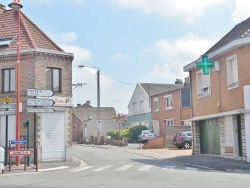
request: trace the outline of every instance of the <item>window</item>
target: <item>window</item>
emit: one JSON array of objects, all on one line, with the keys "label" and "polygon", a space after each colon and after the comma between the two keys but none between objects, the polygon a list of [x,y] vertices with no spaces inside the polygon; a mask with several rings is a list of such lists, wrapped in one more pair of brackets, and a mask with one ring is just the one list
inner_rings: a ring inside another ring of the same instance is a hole
[{"label": "window", "polygon": [[203,75],[202,70],[196,73],[197,92],[198,97],[201,97],[206,96],[211,94],[210,81],[210,73],[207,75]]},{"label": "window", "polygon": [[144,112],[144,101],[140,101],[140,112]]},{"label": "window", "polygon": [[54,91],[60,92],[61,90],[61,80],[60,82],[61,77],[61,73],[60,69],[54,68],[47,68],[46,73],[46,89],[48,89]]},{"label": "window", "polygon": [[174,126],[174,119],[166,119],[164,120],[166,125],[169,126]]},{"label": "window", "polygon": [[227,72],[228,84],[228,88],[231,89],[237,87],[238,87],[238,73],[237,56],[235,55],[229,58],[227,58]]},{"label": "window", "polygon": [[173,108],[172,99],[172,95],[166,95],[168,96],[164,96],[165,100],[165,109],[172,109]]},{"label": "window", "polygon": [[15,90],[15,69],[4,69],[3,72],[3,92],[14,92]]},{"label": "window", "polygon": [[158,98],[154,98],[154,109],[155,111],[159,111],[159,105]]},{"label": "window", "polygon": [[0,39],[0,49],[3,49],[8,48],[13,38],[4,38]]}]

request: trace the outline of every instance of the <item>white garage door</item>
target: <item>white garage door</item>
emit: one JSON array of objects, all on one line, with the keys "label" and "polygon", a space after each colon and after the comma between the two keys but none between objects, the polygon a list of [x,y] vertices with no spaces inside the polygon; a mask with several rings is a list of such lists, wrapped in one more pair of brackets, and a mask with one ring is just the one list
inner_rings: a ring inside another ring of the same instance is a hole
[{"label": "white garage door", "polygon": [[65,112],[57,112],[53,113],[46,113],[42,114],[42,161],[65,161],[65,132],[66,118]]}]

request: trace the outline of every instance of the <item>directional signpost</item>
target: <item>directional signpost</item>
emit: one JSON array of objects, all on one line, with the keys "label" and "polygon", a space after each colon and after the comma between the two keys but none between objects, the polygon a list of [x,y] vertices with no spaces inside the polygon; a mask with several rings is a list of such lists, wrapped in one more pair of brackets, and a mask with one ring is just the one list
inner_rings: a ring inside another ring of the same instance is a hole
[{"label": "directional signpost", "polygon": [[55,94],[54,92],[50,90],[46,90],[32,89],[27,89],[27,94],[28,96],[43,97],[50,97],[54,95]]},{"label": "directional signpost", "polygon": [[9,150],[9,156],[22,156],[25,155],[23,156],[30,155],[32,154],[31,150]]},{"label": "directional signpost", "polygon": [[51,108],[29,108],[28,107],[27,112],[34,113],[54,113],[55,111],[55,109]]},{"label": "directional signpost", "polygon": [[51,99],[28,99],[27,101],[27,105],[30,106],[53,106],[53,105],[55,102]]}]

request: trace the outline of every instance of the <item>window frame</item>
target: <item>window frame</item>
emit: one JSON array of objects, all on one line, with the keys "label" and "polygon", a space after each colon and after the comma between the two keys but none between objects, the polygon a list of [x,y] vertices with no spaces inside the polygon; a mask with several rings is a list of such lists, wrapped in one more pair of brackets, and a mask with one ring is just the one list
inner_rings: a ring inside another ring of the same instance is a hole
[{"label": "window frame", "polygon": [[[239,87],[239,79],[238,75],[239,77],[238,66],[237,56],[236,54],[226,59],[227,67],[227,78],[228,90],[229,90]],[[233,82],[234,77],[233,74],[234,70],[233,69],[233,62],[235,59],[235,62],[237,70],[236,69],[237,75],[235,75],[236,77],[237,82],[232,83],[229,82],[231,81]]]},{"label": "window frame", "polygon": [[200,98],[205,97],[211,95],[211,75],[209,71],[209,74],[204,76],[208,76],[209,76],[209,86],[207,87],[202,88],[202,76],[203,76],[205,75],[202,72],[202,70],[198,71],[196,73],[196,82],[197,94],[197,98]]},{"label": "window frame", "polygon": [[[5,69],[2,69],[2,93],[4,93],[15,92],[16,90],[16,72],[15,68],[9,68]],[[5,75],[5,71],[8,71],[9,72],[8,79],[8,89],[9,90],[5,91],[5,87],[6,83],[5,82],[6,80]],[[11,90],[12,87],[11,86],[12,82],[13,84],[13,90]],[[14,76],[10,73],[13,73],[10,71],[13,71],[14,75]],[[14,80],[13,80],[10,78],[14,78]]]},{"label": "window frame", "polygon": [[159,102],[158,98],[154,98],[154,110],[155,112],[159,111]]},{"label": "window frame", "polygon": [[[46,70],[46,89],[52,90],[54,92],[62,92],[62,83],[61,79],[62,77],[61,68],[53,67],[47,67]],[[58,90],[54,90],[54,83],[55,85],[54,81],[55,83],[54,78],[54,70],[58,70],[59,74],[57,82],[58,80],[59,84],[59,88]],[[47,83],[47,81],[48,83],[47,78],[48,80],[47,75],[48,77],[47,72],[48,70],[52,70],[51,73],[51,79],[50,77],[51,81],[50,79],[51,85],[51,87],[48,87]]]},{"label": "window frame", "polygon": [[[172,95],[166,95],[165,97],[164,95],[165,101],[165,110],[172,109],[173,109],[173,99]],[[171,104],[169,107],[168,103],[168,101],[169,99]]]},{"label": "window frame", "polygon": [[[174,126],[175,125],[174,120],[174,118],[170,118],[168,119],[164,119],[166,127],[167,126]],[[171,125],[170,125],[166,122],[172,122]]]}]

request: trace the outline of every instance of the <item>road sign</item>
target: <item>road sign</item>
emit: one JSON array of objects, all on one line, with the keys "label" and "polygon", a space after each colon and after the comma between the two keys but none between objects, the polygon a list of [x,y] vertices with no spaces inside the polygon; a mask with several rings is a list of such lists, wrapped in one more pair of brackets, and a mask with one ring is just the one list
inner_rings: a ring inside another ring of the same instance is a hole
[{"label": "road sign", "polygon": [[27,155],[31,155],[32,151],[31,153],[31,150],[9,150],[9,156],[16,156]]},{"label": "road sign", "polygon": [[27,105],[30,106],[53,106],[53,105],[55,102],[51,99],[28,99],[27,101]]},{"label": "road sign", "polygon": [[29,108],[28,107],[27,112],[36,113],[54,113],[55,111],[55,109],[51,108]]},{"label": "road sign", "polygon": [[14,103],[10,104],[0,104],[0,108],[12,108],[10,109],[16,108],[16,104]]},{"label": "road sign", "polygon": [[27,95],[30,96],[45,97],[50,97],[54,95],[55,94],[54,92],[50,90],[46,90],[32,89],[27,89]]},{"label": "road sign", "polygon": [[12,110],[13,111],[0,111],[0,116],[3,115],[15,115],[16,111]]},{"label": "road sign", "polygon": [[9,140],[9,144],[26,144],[27,141],[25,140]]},{"label": "road sign", "polygon": [[3,98],[2,97],[1,102],[6,102],[11,103],[12,102],[12,98],[6,97],[7,98]]}]

